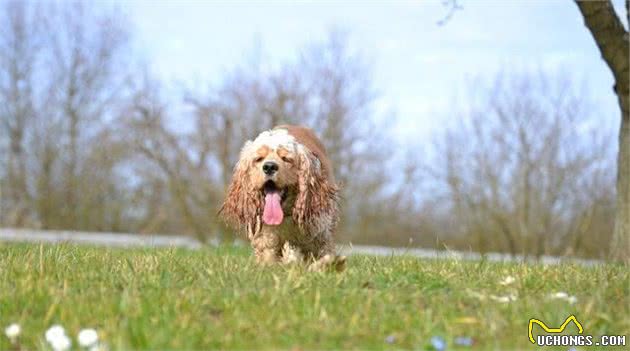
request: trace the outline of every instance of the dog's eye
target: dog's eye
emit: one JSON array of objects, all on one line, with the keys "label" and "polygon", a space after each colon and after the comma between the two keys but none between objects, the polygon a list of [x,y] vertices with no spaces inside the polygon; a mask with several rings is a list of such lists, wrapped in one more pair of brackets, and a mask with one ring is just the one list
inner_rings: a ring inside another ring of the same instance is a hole
[{"label": "dog's eye", "polygon": [[262,157],[258,157],[254,159],[254,162],[258,163],[264,160],[264,158]]},{"label": "dog's eye", "polygon": [[282,161],[283,161],[287,163],[293,163],[293,159],[286,157],[282,157]]}]

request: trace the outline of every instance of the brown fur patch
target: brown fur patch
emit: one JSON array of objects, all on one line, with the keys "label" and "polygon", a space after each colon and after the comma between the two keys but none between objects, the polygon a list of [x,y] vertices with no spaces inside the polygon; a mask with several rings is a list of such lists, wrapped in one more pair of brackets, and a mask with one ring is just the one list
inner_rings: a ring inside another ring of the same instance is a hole
[{"label": "brown fur patch", "polygon": [[267,145],[263,145],[256,151],[257,155],[264,158],[265,157],[269,154],[271,150],[270,149]]},{"label": "brown fur patch", "polygon": [[228,224],[236,228],[242,228],[255,225],[256,218],[260,215],[263,202],[262,195],[257,189],[253,188],[250,177],[249,170],[249,165],[246,160],[240,159],[235,167],[232,181],[227,190],[227,195],[221,208],[218,213]]},{"label": "brown fur patch", "polygon": [[276,151],[279,157],[284,157],[288,155],[289,153],[290,152],[283,147],[279,147]]},{"label": "brown fur patch", "polygon": [[306,127],[290,125],[281,125],[274,128],[275,129],[284,129],[300,143],[308,148],[320,162],[324,171],[324,176],[334,183],[334,175],[330,160],[329,160],[324,146],[311,129]]},{"label": "brown fur patch", "polygon": [[298,194],[293,211],[293,217],[296,223],[302,228],[308,228],[315,231],[320,230],[317,223],[320,218],[328,216],[331,220],[329,231],[333,232],[337,221],[338,213],[338,186],[326,176],[324,171],[319,171],[315,164],[315,160],[316,156],[312,151],[305,155],[300,155],[298,175]]}]

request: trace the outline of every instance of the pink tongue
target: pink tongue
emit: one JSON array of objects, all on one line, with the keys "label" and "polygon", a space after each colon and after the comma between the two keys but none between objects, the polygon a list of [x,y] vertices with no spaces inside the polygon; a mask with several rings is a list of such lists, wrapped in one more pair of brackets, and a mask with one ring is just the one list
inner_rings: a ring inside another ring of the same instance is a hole
[{"label": "pink tongue", "polygon": [[282,223],[283,217],[283,212],[280,204],[281,198],[279,192],[271,192],[265,195],[265,203],[263,215],[263,220],[265,224],[270,225],[278,225]]}]

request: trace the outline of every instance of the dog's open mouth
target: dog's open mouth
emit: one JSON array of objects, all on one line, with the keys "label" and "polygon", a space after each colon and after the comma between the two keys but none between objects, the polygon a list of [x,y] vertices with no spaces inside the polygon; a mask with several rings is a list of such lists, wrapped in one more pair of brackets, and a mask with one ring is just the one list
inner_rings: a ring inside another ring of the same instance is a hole
[{"label": "dog's open mouth", "polygon": [[268,225],[281,225],[284,215],[282,208],[282,202],[286,197],[287,192],[286,188],[278,188],[276,184],[270,180],[263,185],[263,193],[265,197],[264,201],[263,222]]}]

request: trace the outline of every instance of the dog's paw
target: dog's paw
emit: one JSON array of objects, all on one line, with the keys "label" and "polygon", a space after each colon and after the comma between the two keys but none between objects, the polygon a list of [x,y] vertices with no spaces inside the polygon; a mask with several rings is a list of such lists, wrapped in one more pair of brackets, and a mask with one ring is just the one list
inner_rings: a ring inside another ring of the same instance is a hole
[{"label": "dog's paw", "polygon": [[298,263],[304,261],[304,256],[300,250],[287,242],[285,242],[285,243],[282,250],[282,263],[285,264],[289,264]]},{"label": "dog's paw", "polygon": [[314,262],[309,266],[309,271],[317,272],[326,271],[332,271],[341,272],[345,270],[347,258],[343,256],[331,254],[327,254],[322,257]]},{"label": "dog's paw", "polygon": [[339,272],[343,272],[346,268],[347,257],[345,256],[336,255],[333,264],[335,271]]}]

